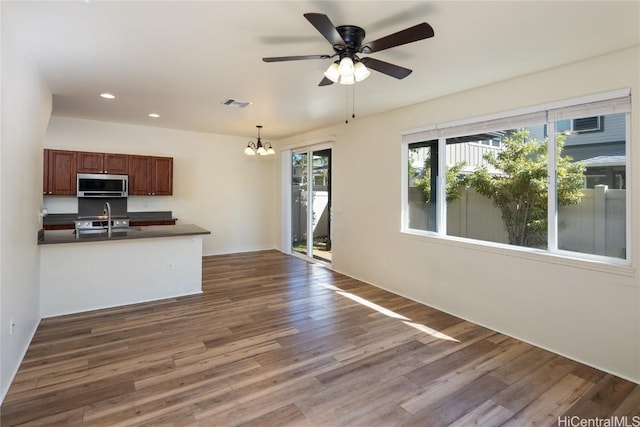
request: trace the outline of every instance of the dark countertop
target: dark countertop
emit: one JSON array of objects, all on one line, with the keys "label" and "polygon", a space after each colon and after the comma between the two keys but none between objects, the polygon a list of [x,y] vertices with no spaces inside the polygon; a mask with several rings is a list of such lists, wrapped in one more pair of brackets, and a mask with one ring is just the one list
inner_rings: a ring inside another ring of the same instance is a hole
[{"label": "dark countertop", "polygon": [[[147,212],[126,212],[131,221],[153,221],[176,220],[178,219],[173,217],[172,211],[151,211]],[[68,225],[75,226],[75,220],[77,219],[78,213],[61,213],[57,214],[49,214],[43,218],[43,226],[62,225]]]},{"label": "dark countertop", "polygon": [[198,226],[191,224],[175,225],[152,226],[138,227],[140,230],[132,231],[121,231],[113,232],[109,237],[107,233],[95,234],[84,234],[76,235],[74,230],[40,230],[38,233],[38,245],[91,242],[121,240],[127,240],[186,236],[195,235],[206,235],[211,234],[211,232]]}]

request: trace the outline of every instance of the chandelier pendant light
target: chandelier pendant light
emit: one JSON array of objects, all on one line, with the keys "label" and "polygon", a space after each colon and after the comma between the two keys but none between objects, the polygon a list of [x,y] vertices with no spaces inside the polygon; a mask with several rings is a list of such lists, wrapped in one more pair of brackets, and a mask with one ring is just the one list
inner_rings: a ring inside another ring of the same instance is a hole
[{"label": "chandelier pendant light", "polygon": [[261,140],[261,136],[260,132],[261,132],[262,125],[255,125],[258,129],[258,135],[256,143],[250,141],[244,151],[244,154],[249,155],[270,155],[275,154],[275,151],[272,147],[271,143],[267,142],[263,144]]}]

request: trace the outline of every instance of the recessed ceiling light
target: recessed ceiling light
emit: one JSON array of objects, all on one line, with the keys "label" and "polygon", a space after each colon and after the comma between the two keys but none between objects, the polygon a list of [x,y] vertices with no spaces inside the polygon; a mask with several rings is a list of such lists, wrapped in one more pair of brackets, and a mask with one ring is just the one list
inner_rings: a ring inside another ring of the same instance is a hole
[{"label": "recessed ceiling light", "polygon": [[151,113],[147,115],[150,117],[155,118],[159,118],[160,116],[159,114],[155,113]]},{"label": "recessed ceiling light", "polygon": [[107,99],[114,99],[115,97],[116,96],[110,93],[101,93],[100,96]]}]

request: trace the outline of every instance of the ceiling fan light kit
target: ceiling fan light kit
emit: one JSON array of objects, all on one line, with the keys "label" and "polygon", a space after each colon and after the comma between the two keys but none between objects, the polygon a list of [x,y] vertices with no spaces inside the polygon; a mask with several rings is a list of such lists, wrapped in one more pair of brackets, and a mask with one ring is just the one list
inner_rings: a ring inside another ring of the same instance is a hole
[{"label": "ceiling fan light kit", "polygon": [[338,82],[341,76],[338,64],[339,63],[333,62],[325,72],[324,75],[327,79],[331,80],[334,83]]},{"label": "ceiling fan light kit", "polygon": [[339,68],[341,75],[345,76],[354,74],[353,73],[354,65],[352,59],[346,56],[340,60]]},{"label": "ceiling fan light kit", "polygon": [[355,63],[354,68],[354,73],[355,81],[358,82],[362,81],[368,77],[371,73],[362,62],[359,61]]},{"label": "ceiling fan light kit", "polygon": [[367,78],[371,73],[362,62],[358,60],[355,64],[352,59],[348,57],[344,57],[339,62],[335,62],[331,64],[324,74],[324,76],[332,82],[347,85],[353,84],[357,82],[360,82]]},{"label": "ceiling fan light kit", "polygon": [[324,77],[318,86],[326,86],[335,83],[350,85],[362,81],[368,77],[371,69],[401,80],[411,74],[412,70],[369,57],[359,59],[358,54],[369,54],[432,37],[434,36],[433,28],[425,22],[405,29],[368,43],[362,44],[366,34],[363,28],[352,25],[344,25],[335,27],[326,15],[317,13],[307,13],[303,15],[321,34],[331,44],[334,51],[333,55],[313,55],[274,57],[263,58],[263,62],[277,62],[297,60],[339,58],[339,60],[332,63],[324,73]]}]

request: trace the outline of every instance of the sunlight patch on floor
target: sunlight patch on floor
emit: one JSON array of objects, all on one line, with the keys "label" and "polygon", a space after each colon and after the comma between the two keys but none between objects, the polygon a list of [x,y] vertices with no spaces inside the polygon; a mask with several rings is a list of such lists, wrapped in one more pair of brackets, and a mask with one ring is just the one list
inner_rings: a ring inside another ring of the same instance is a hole
[{"label": "sunlight patch on floor", "polygon": [[334,291],[338,294],[351,300],[357,303],[365,306],[391,318],[402,320],[402,323],[419,331],[434,337],[434,338],[456,342],[460,342],[460,341],[443,333],[428,327],[428,326],[413,322],[407,317],[379,305],[359,296],[345,291],[331,284],[320,284],[320,286]]},{"label": "sunlight patch on floor", "polygon": [[421,324],[405,321],[403,323],[420,331],[430,335],[436,338],[456,342],[460,342],[460,341],[450,336]]},{"label": "sunlight patch on floor", "polygon": [[392,318],[404,320],[411,320],[406,317],[392,311],[381,306],[356,295],[341,290],[335,292],[358,303],[370,308],[380,313]]}]

